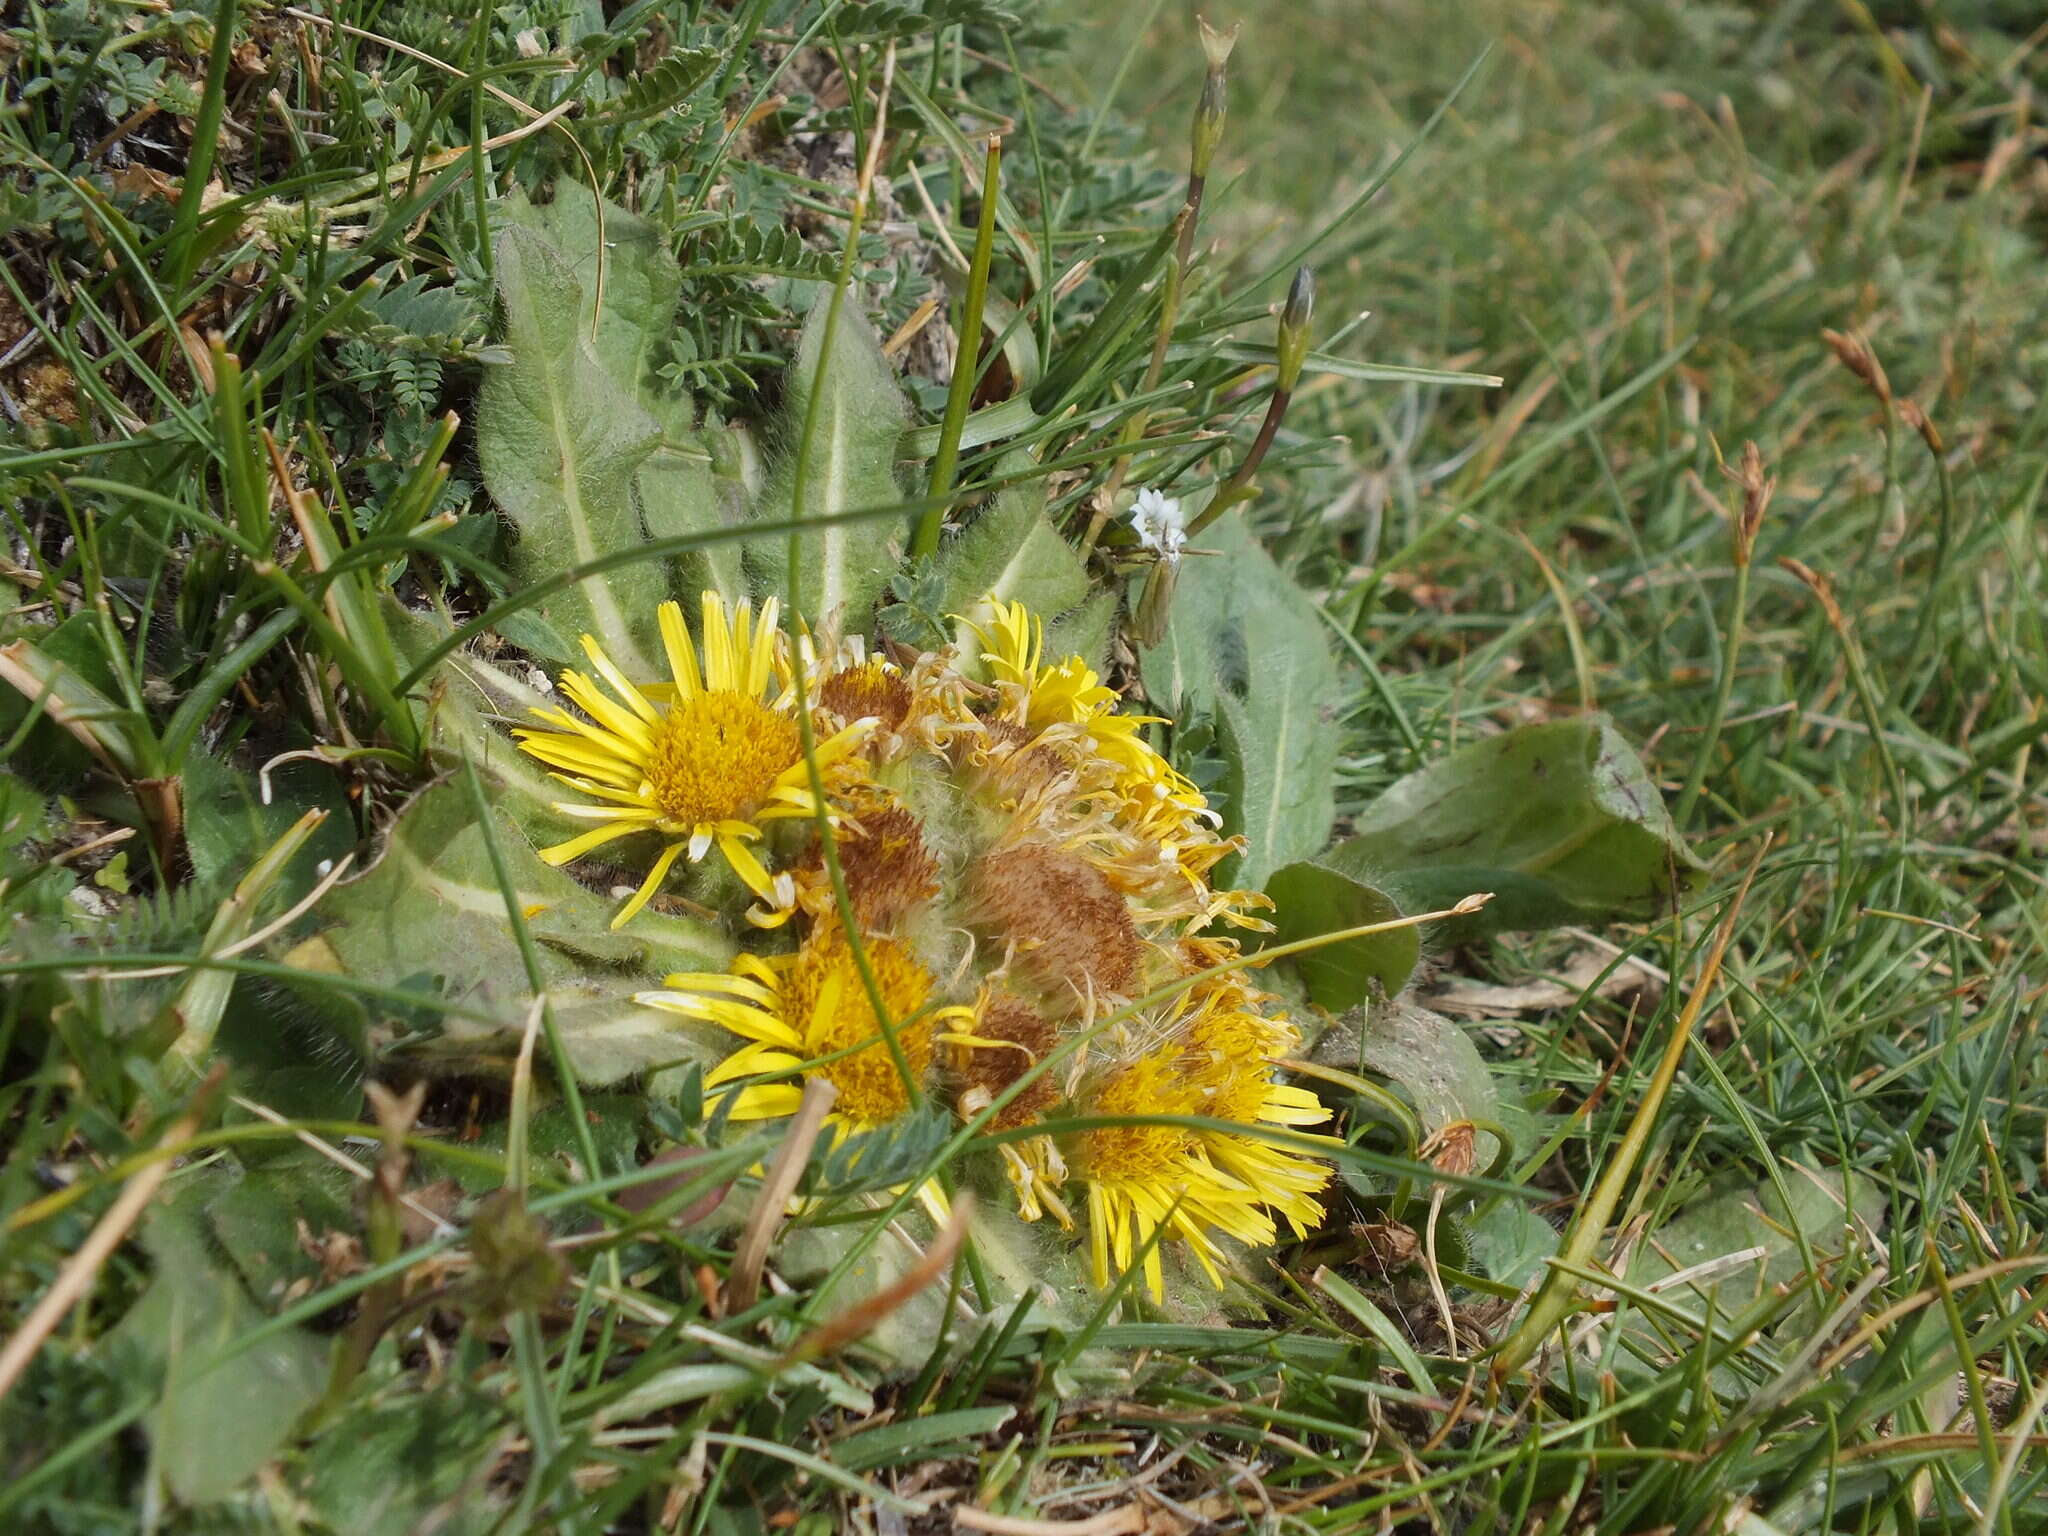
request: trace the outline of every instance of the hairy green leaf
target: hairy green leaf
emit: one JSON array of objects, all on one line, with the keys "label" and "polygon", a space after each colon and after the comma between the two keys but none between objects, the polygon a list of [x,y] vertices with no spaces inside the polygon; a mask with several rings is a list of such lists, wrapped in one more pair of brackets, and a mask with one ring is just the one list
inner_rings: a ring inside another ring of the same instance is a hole
[{"label": "hairy green leaf", "polygon": [[1188,555],[1164,637],[1140,659],[1147,692],[1162,713],[1214,713],[1226,762],[1225,831],[1246,835],[1249,849],[1229,879],[1260,885],[1275,869],[1318,852],[1326,843],[1334,815],[1333,779],[1338,745],[1329,718],[1337,703],[1339,676],[1313,603],[1275,563],[1237,518],[1220,522],[1204,540],[1215,555]]},{"label": "hairy green leaf", "polygon": [[1335,861],[1392,889],[1410,910],[1443,909],[1473,892],[1493,892],[1495,898],[1483,911],[1457,924],[1461,936],[1626,917],[1647,918],[1664,911],[1699,864],[1675,830],[1657,789],[1633,752],[1605,716],[1588,717],[1524,726],[1486,738],[1397,781],[1359,817],[1354,835],[1331,853]]},{"label": "hairy green leaf", "polygon": [[1078,655],[1099,671],[1106,667],[1110,640],[1117,610],[1117,593],[1099,589],[1077,606],[1049,621],[1046,630],[1046,654],[1056,658]]},{"label": "hairy green leaf", "polygon": [[356,831],[349,804],[332,770],[319,762],[302,759],[280,764],[259,777],[196,749],[183,760],[185,842],[198,880],[223,890],[245,871],[254,852],[274,844],[307,809],[326,809],[329,817],[308,840],[304,854],[281,872],[275,889],[280,906],[298,900],[316,883],[323,861],[338,860],[355,845]]},{"label": "hairy green leaf", "polygon": [[[419,1048],[451,1057],[509,1062],[532,1003],[524,966],[484,837],[462,786],[442,783],[416,797],[399,819],[379,860],[368,874],[339,888],[322,907],[337,921],[294,956],[301,965],[336,964],[358,978],[395,986],[430,982],[432,995],[496,1017],[496,1024],[448,1015],[442,1037]],[[579,1077],[594,1084],[609,1083],[650,1067],[704,1057],[711,1048],[709,1033],[633,1002],[633,992],[676,970],[721,970],[731,955],[731,943],[709,925],[644,911],[622,932],[609,927],[616,904],[540,860],[514,818],[494,808],[493,834],[508,861],[527,928],[535,941],[547,991]]]},{"label": "hairy green leaf", "polygon": [[[1516,1121],[1526,1126],[1527,1116],[1503,1104],[1496,1082],[1475,1045],[1457,1023],[1410,1002],[1398,998],[1349,1011],[1313,1045],[1312,1060],[1356,1074],[1372,1073],[1393,1085],[1413,1109],[1418,1142],[1455,1121],[1484,1121],[1503,1126],[1514,1137]],[[1475,1139],[1476,1171],[1484,1171],[1502,1149],[1492,1132],[1480,1132]]]},{"label": "hairy green leaf", "polygon": [[991,616],[985,598],[1025,603],[1033,613],[1051,619],[1086,599],[1090,586],[1085,564],[1045,516],[1043,481],[1001,491],[981,514],[939,552],[936,570],[944,613],[955,618],[952,639],[962,659],[978,657],[980,646],[968,622],[984,623]]},{"label": "hairy green leaf", "polygon": [[202,1194],[222,1185],[210,1177],[183,1198],[159,1206],[144,1229],[143,1240],[157,1266],[150,1288],[121,1322],[115,1334],[164,1372],[161,1398],[145,1420],[156,1466],[178,1499],[196,1504],[223,1499],[259,1470],[283,1445],[299,1415],[317,1398],[326,1374],[326,1350],[314,1336],[298,1329],[271,1334],[258,1344],[221,1359],[227,1349],[267,1320],[264,1312],[248,1297],[238,1276],[213,1256],[197,1207]]},{"label": "hairy green leaf", "polygon": [[[593,344],[585,317],[586,294],[572,263],[541,233],[516,221],[498,237],[496,267],[511,361],[486,370],[477,423],[478,454],[490,492],[520,533],[509,568],[515,580],[531,582],[643,540],[633,496],[633,476],[661,438],[661,427],[634,398],[631,372],[622,381]],[[666,591],[659,568],[637,563],[585,581],[541,605],[539,612],[559,634],[594,633],[629,675],[652,676],[659,651],[654,610]],[[615,362],[622,343],[605,344]]]},{"label": "hairy green leaf", "polygon": [[[902,499],[892,465],[907,411],[899,386],[869,324],[852,304],[842,304],[827,357],[824,349],[829,303],[821,299],[810,312],[790,372],[780,461],[757,510],[760,517],[813,519],[858,509],[883,507]],[[815,628],[867,629],[873,605],[902,556],[904,527],[901,519],[881,518],[820,528],[802,538],[796,598],[800,611]],[[759,540],[749,551],[772,589],[788,592],[785,538]]]},{"label": "hairy green leaf", "polygon": [[[646,534],[657,539],[703,533],[728,525],[714,487],[711,452],[696,434],[696,405],[687,392],[660,375],[682,294],[683,273],[660,228],[613,203],[599,203],[587,187],[565,179],[552,203],[519,212],[519,220],[542,235],[569,263],[583,296],[577,319],[582,335],[594,334],[591,346],[602,368],[654,423],[660,434],[632,474],[632,493]],[[708,584],[732,600],[746,594],[737,541],[705,548],[669,562],[666,595],[682,594],[686,613],[695,613],[694,595]],[[603,252],[603,306],[596,309],[600,248]]]},{"label": "hairy green leaf", "polygon": [[[1500,1121],[1502,1108],[1497,1086],[1477,1048],[1461,1026],[1429,1010],[1399,1001],[1372,1008],[1345,1021],[1357,1029],[1348,1042],[1353,1066],[1360,1065],[1400,1085],[1417,1111],[1425,1135],[1455,1121],[1474,1119]],[[1493,1155],[1492,1137],[1483,1135],[1479,1149],[1481,1169]],[[1337,1059],[1347,1054],[1345,1041],[1330,1042]]]},{"label": "hairy green leaf", "polygon": [[326,1529],[358,1536],[408,1536],[428,1527],[446,1536],[480,1536],[501,1524],[507,1495],[490,1487],[489,1470],[497,1456],[503,1404],[457,1375],[414,1393],[385,1392],[352,1405],[345,1429],[321,1436],[306,1455],[303,1495]]}]

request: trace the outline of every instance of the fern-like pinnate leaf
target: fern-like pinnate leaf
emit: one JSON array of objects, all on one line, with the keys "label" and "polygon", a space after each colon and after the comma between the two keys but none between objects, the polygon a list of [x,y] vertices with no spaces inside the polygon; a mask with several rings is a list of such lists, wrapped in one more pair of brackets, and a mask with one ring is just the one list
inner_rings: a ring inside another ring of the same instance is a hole
[{"label": "fern-like pinnate leaf", "polygon": [[590,120],[611,127],[635,123],[677,108],[710,79],[724,56],[717,50],[705,48],[683,48],[670,53],[652,67],[633,77],[622,92]]}]

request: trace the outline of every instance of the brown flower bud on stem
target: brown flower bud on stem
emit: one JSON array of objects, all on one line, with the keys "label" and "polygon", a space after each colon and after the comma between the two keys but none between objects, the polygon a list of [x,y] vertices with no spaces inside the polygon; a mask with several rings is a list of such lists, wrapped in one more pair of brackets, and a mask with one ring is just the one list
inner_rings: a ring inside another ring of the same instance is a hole
[{"label": "brown flower bud on stem", "polygon": [[490,1327],[516,1314],[537,1309],[551,1301],[568,1275],[566,1264],[552,1248],[547,1226],[529,1211],[522,1192],[508,1185],[485,1195],[472,1218],[469,1236],[474,1267],[467,1292],[471,1312]]},{"label": "brown flower bud on stem", "polygon": [[1427,1138],[1419,1149],[1418,1156],[1439,1170],[1455,1177],[1468,1176],[1476,1165],[1476,1127],[1470,1120],[1458,1120],[1441,1126]]},{"label": "brown flower bud on stem", "polygon": [[1945,443],[1939,431],[1916,400],[1909,397],[1899,400],[1897,407],[1900,418],[1911,429],[1918,433],[1931,453],[1939,457],[1945,453]]},{"label": "brown flower bud on stem", "polygon": [[1754,441],[1748,441],[1736,469],[1726,471],[1741,486],[1744,496],[1743,505],[1734,527],[1734,557],[1737,565],[1746,567],[1751,561],[1755,539],[1765,512],[1777,486],[1776,476],[1767,475],[1759,448]]},{"label": "brown flower bud on stem", "polygon": [[1888,378],[1881,364],[1866,342],[1860,338],[1825,328],[1821,336],[1841,364],[1864,384],[1887,412],[1893,407],[1893,398]]}]

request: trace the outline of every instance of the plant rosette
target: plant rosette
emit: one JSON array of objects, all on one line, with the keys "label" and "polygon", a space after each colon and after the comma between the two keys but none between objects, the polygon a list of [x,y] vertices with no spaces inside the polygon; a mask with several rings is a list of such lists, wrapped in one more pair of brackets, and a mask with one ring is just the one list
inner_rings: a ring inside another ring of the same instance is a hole
[{"label": "plant rosette", "polygon": [[[1279,1073],[1301,1038],[1272,995],[1256,985],[1234,932],[1266,932],[1265,895],[1215,886],[1210,876],[1244,841],[1222,833],[1202,793],[1144,738],[1155,717],[1132,716],[1080,655],[1047,659],[1042,621],[1022,604],[987,597],[961,623],[968,647],[870,654],[863,641],[790,633],[772,600],[759,610],[707,591],[694,637],[673,602],[658,613],[669,676],[633,682],[593,639],[583,642],[593,672],[564,671],[558,690],[574,708],[539,709],[517,738],[574,795],[554,808],[590,829],[542,853],[562,865],[606,843],[647,850],[646,873],[613,926],[657,902],[679,863],[705,867],[692,888],[750,939],[724,971],[675,973],[636,1001],[731,1039],[704,1079],[711,1117],[755,1123],[793,1115],[811,1078],[832,1083],[831,1142],[896,1126],[928,1102],[948,1107],[1002,1172],[1018,1216],[1080,1232],[1098,1287],[1127,1274],[1163,1300],[1166,1252],[1180,1251],[1219,1286],[1238,1246],[1261,1248],[1321,1222],[1329,1110]],[[936,1215],[945,1197],[934,1184],[919,1191]]]}]

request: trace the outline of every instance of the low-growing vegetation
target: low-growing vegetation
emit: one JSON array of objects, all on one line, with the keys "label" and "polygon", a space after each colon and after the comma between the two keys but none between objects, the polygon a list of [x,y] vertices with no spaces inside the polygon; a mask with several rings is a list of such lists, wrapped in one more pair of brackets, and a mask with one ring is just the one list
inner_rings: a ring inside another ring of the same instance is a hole
[{"label": "low-growing vegetation", "polygon": [[0,484],[14,602],[0,619],[0,1521],[8,1530],[405,1532],[2028,1531],[2048,1509],[2041,1273],[2044,641],[2041,36],[2023,7],[1380,6],[1305,0],[1230,16],[1005,0],[643,0],[615,7],[21,1],[0,12]]}]

